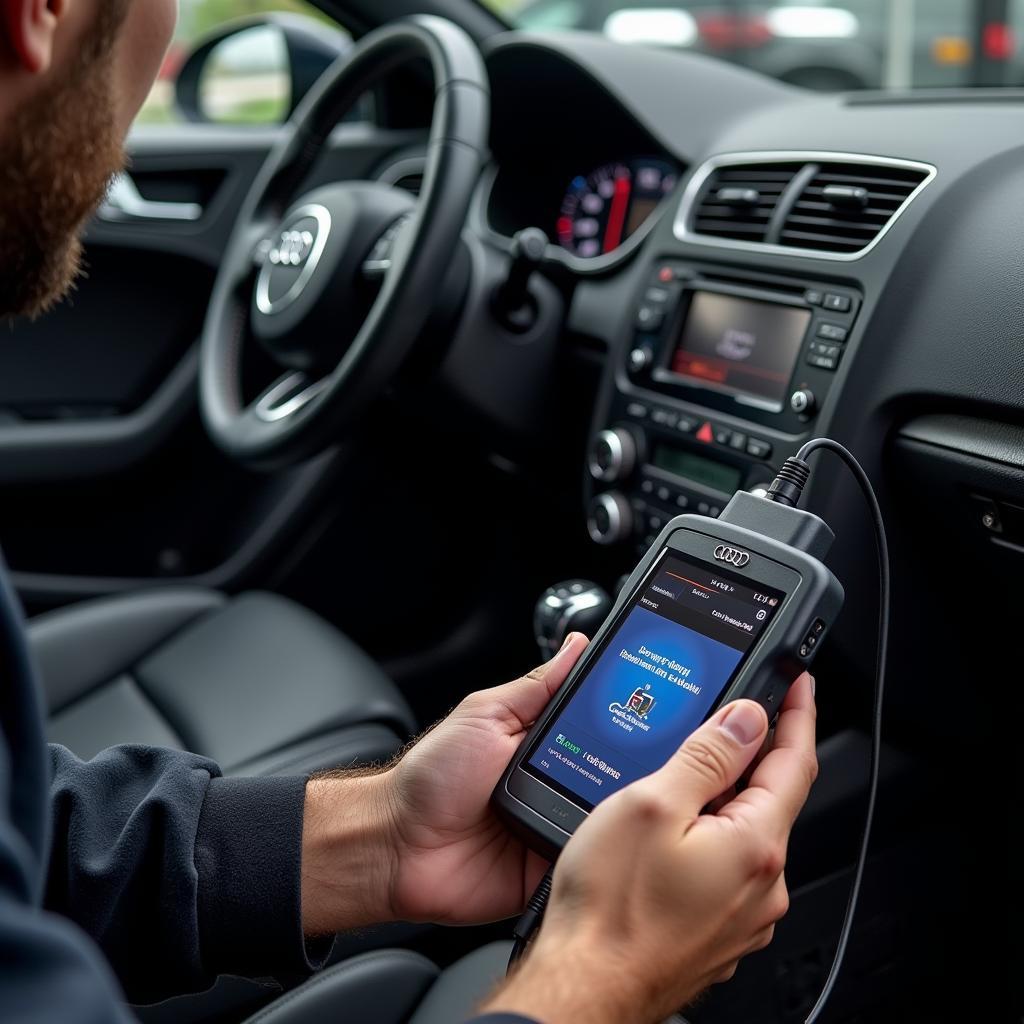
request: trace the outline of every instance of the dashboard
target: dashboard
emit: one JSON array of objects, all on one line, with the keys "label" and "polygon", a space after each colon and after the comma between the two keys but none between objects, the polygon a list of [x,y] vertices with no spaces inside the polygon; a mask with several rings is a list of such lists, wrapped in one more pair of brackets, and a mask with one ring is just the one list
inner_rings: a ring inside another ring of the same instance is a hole
[{"label": "dashboard", "polygon": [[[1024,377],[1022,258],[1016,226],[1024,220],[1024,93],[815,94],[694,53],[620,46],[593,34],[509,34],[492,39],[485,51],[492,84],[492,164],[480,187],[470,225],[492,251],[509,253],[516,231],[539,226],[549,239],[538,295],[552,288],[566,305],[558,341],[600,358],[602,370],[582,461],[586,531],[624,572],[667,519],[683,511],[718,514],[738,487],[758,490],[809,437],[828,433],[853,449],[875,479],[910,549],[929,542],[957,545],[1001,580],[1006,559],[1024,559]],[[840,532],[871,542],[855,491],[825,467],[813,479],[808,500]],[[855,604],[871,607],[872,565],[859,544],[839,545],[833,558]],[[844,654],[867,674],[869,657],[850,615]],[[492,383],[495,407],[514,386],[511,359]],[[922,511],[925,493],[937,503]]]}]

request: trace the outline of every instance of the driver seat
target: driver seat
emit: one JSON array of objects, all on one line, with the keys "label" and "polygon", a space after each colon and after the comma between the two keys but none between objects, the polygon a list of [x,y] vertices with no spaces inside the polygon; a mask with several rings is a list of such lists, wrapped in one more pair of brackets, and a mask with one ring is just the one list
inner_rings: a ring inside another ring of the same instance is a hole
[{"label": "driver seat", "polygon": [[29,623],[29,634],[43,683],[49,714],[48,737],[86,760],[109,746],[136,743],[183,749],[214,759],[228,775],[297,774],[390,759],[416,730],[413,714],[396,687],[365,653],[328,623],[288,599],[260,591],[232,598],[200,588],[171,587],[90,601],[41,615]]}]

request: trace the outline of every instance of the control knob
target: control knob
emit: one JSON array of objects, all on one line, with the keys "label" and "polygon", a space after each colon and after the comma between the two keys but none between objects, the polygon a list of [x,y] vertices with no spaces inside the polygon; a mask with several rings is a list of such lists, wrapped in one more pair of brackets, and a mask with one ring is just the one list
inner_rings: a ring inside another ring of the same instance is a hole
[{"label": "control knob", "polygon": [[624,496],[617,492],[605,492],[594,497],[588,510],[587,525],[588,533],[594,542],[603,545],[611,545],[629,538],[632,532],[633,518],[632,509]]},{"label": "control knob", "polygon": [[790,402],[790,406],[793,411],[799,415],[807,417],[813,415],[817,407],[817,400],[813,392],[808,388],[804,387],[795,391],[791,397]]},{"label": "control knob", "polygon": [[637,462],[637,443],[633,435],[628,429],[618,428],[602,430],[594,439],[588,459],[589,472],[594,479],[606,483],[611,483],[628,477]]}]

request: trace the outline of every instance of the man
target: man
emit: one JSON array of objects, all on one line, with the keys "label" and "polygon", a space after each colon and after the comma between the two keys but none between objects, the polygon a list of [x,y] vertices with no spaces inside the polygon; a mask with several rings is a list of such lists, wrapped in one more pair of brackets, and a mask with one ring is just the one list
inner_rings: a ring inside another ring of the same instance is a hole
[{"label": "man", "polygon": [[[489,794],[526,732],[583,651],[587,640],[574,634],[551,662],[515,682],[470,696],[398,762],[382,771],[317,778],[222,779],[216,765],[195,755],[137,747],[117,748],[83,764],[62,747],[45,751],[40,709],[15,599],[0,571],[0,1020],[128,1021],[120,986],[136,1001],[202,988],[221,972],[299,977],[321,964],[334,932],[393,919],[469,925],[519,913],[546,866],[504,830],[489,808]],[[559,862],[546,921],[524,965],[481,1008],[494,1021],[587,1019],[590,1024],[656,1021],[732,972],[743,954],[766,945],[787,903],[783,866],[788,834],[815,774],[813,682],[806,675],[795,684],[780,715],[773,743],[737,797],[734,787],[763,747],[769,724],[758,705],[740,701],[715,714],[662,770],[605,801],[580,829]],[[78,234],[122,160],[121,143],[159,67],[177,15],[175,0],[0,0],[0,316],[40,313],[68,290],[79,268]]]}]

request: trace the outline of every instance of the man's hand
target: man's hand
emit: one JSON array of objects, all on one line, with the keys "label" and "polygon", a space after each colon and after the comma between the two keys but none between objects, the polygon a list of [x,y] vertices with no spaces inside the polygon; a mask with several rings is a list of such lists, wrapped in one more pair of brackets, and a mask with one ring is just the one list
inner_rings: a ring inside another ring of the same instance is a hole
[{"label": "man's hand", "polygon": [[387,771],[362,777],[357,774],[314,780],[307,789],[303,852],[303,926],[307,935],[323,934],[371,923],[398,920],[467,924],[497,920],[519,913],[546,869],[545,863],[505,830],[490,808],[491,793],[528,731],[586,648],[587,638],[573,633],[555,658],[514,682],[470,695]]},{"label": "man's hand", "polygon": [[679,1009],[709,985],[731,977],[741,957],[770,943],[775,922],[785,914],[789,901],[783,874],[789,832],[816,775],[814,683],[806,674],[794,684],[782,708],[771,747],[754,769],[744,791],[705,810],[740,779],[763,743],[769,726],[763,709],[749,700],[730,704],[694,733],[665,767],[602,802],[566,846],[555,871],[552,897],[540,934],[518,973],[485,1006],[486,1012],[512,1012],[551,1022],[582,1018],[592,1024],[654,1024]]}]

